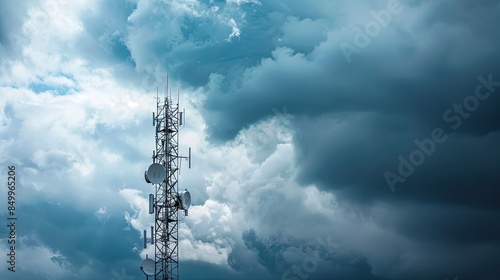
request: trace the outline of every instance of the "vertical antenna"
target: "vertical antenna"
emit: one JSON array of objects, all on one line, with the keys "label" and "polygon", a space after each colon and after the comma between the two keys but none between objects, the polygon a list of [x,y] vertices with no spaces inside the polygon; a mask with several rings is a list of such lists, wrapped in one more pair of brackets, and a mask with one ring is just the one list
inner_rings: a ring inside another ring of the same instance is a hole
[{"label": "vertical antenna", "polygon": [[151,226],[151,244],[154,244],[154,226]]},{"label": "vertical antenna", "polygon": [[153,214],[154,212],[154,196],[155,195],[151,194],[149,196],[149,214]]},{"label": "vertical antenna", "polygon": [[168,96],[169,82],[169,77],[167,72],[167,77],[166,92]]}]

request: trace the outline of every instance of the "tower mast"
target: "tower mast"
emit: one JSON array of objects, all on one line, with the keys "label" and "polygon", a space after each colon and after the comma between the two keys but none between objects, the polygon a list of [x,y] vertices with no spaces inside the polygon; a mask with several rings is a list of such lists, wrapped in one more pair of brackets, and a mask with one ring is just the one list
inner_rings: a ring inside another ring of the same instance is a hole
[{"label": "tower mast", "polygon": [[162,280],[166,279],[171,280],[178,280],[178,212],[175,204],[178,191],[177,189],[178,177],[178,106],[174,105],[168,93],[163,100],[157,100],[156,133],[156,150],[154,162],[163,165],[166,171],[166,180],[155,186],[155,240],[155,279]]},{"label": "tower mast", "polygon": [[[179,266],[178,261],[178,209],[184,210],[187,217],[187,211],[190,205],[191,198],[188,191],[178,192],[179,159],[184,158],[190,161],[190,157],[179,156],[178,150],[179,138],[179,127],[182,123],[182,113],[179,112],[179,103],[174,104],[172,100],[171,95],[167,93],[161,100],[157,95],[157,107],[156,116],[153,112],[153,126],[155,126],[155,149],[153,153],[153,163],[145,173],[145,178],[147,182],[153,184],[155,192],[154,196],[150,195],[150,208],[149,213],[155,215],[154,230],[151,235],[151,244],[155,245],[154,275],[154,280],[179,280],[179,275],[178,270]],[[145,235],[144,241],[145,249],[147,243]],[[143,272],[148,276],[153,276],[147,274],[143,267]]]}]

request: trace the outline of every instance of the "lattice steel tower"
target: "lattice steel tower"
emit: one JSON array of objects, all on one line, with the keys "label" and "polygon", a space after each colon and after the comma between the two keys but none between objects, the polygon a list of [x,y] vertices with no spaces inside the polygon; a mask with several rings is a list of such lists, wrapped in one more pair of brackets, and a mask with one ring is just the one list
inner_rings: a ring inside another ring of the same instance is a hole
[{"label": "lattice steel tower", "polygon": [[[191,161],[191,148],[188,157],[179,156],[178,150],[179,138],[179,128],[182,124],[182,114],[179,110],[179,103],[174,104],[170,95],[165,96],[162,101],[157,95],[157,108],[156,115],[153,111],[153,125],[155,129],[155,149],[153,153],[153,163],[145,173],[145,181],[154,185],[155,193],[149,195],[149,213],[155,216],[154,227],[151,227],[151,242],[155,247],[155,256],[154,261],[147,258],[143,261],[141,268],[147,277],[152,276],[157,280],[179,280],[178,265],[178,235],[179,209],[184,210],[186,217],[191,200],[190,194],[187,190],[178,192],[178,180],[180,169],[180,159],[188,159],[190,169]],[[146,248],[147,242],[146,230],[144,233],[144,248]]]}]

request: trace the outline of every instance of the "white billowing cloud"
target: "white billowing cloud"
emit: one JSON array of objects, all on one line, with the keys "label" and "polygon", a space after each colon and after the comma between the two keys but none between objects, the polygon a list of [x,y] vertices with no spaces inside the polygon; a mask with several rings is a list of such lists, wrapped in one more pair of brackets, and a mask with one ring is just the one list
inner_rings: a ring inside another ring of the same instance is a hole
[{"label": "white billowing cloud", "polygon": [[[65,1],[59,0],[49,0],[33,4],[28,10],[28,18],[25,22],[23,28],[27,32],[33,32],[29,34],[32,38],[38,35],[47,35],[52,36],[43,40],[49,40],[57,38],[61,39],[63,38],[70,39],[76,34],[83,31],[83,26],[79,19],[82,12],[86,12],[93,11],[95,8],[96,1],[92,0],[78,0],[74,1],[70,4]],[[65,31],[60,33],[56,31]]]},{"label": "white billowing cloud", "polygon": [[232,42],[231,41],[234,37],[238,37],[239,38],[241,32],[237,25],[236,21],[232,18],[230,18],[228,24],[231,26],[232,30],[231,34],[228,35],[230,36],[226,39],[228,42]]},{"label": "white billowing cloud", "polygon": [[334,196],[331,192],[320,191],[315,187],[309,185],[305,190],[303,203],[305,208],[307,208],[309,212],[331,217],[335,216],[338,213],[335,211],[339,206]]},{"label": "white billowing cloud", "polygon": [[6,60],[0,66],[0,85],[12,85],[19,86],[30,82],[45,81],[49,84],[60,83],[71,84],[73,83],[54,78],[52,73],[64,73],[69,74],[66,68],[71,60],[79,59],[80,54],[74,54],[75,38],[85,31],[79,17],[84,13],[95,10],[95,0],[81,0],[75,1],[70,4],[65,1],[51,0],[29,5],[27,11],[27,17],[19,30],[10,32],[9,36],[14,52],[18,53],[21,59]]},{"label": "white billowing cloud", "polygon": [[[92,210],[107,207],[109,213],[123,212],[115,207],[126,202],[117,200],[119,187],[126,181],[134,185],[140,182],[141,162],[132,159],[144,151],[146,160],[153,143],[142,137],[143,120],[150,117],[150,113],[155,105],[148,92],[154,88],[144,90],[119,85],[110,72],[113,68],[96,67],[84,58],[85,54],[75,53],[74,46],[78,37],[85,32],[80,15],[96,10],[96,1],[75,1],[69,5],[64,1],[45,1],[29,5],[24,23],[17,33],[9,37],[19,39],[12,42],[19,56],[3,56],[0,68],[0,117],[1,129],[5,134],[0,143],[1,156],[0,163],[17,165],[24,203],[45,199],[60,201],[72,201],[77,205]],[[131,182],[127,174],[137,174],[137,180]]]},{"label": "white billowing cloud", "polygon": [[[24,198],[25,203],[38,199],[40,194],[28,191],[33,190],[42,191],[41,197],[49,196],[51,200],[70,200],[94,210],[106,206],[113,214],[117,211],[112,205],[125,203],[110,198],[118,195],[119,188],[126,180],[134,186],[141,182],[141,172],[147,164],[150,151],[154,146],[153,138],[143,137],[144,132],[152,135],[152,129],[142,124],[150,122],[151,112],[155,106],[154,99],[146,92],[128,88],[124,88],[117,84],[106,69],[92,67],[79,57],[66,61],[57,67],[64,76],[51,74],[52,70],[38,68],[40,79],[29,75],[17,79],[16,86],[8,86],[10,77],[0,77],[2,94],[0,122],[7,136],[0,143],[3,152],[0,159],[3,164],[17,164],[20,171],[20,178],[25,184],[21,190],[27,192]],[[55,95],[51,90],[36,94],[30,88],[30,82],[40,82],[57,87],[68,86],[64,95]],[[131,178],[127,174],[137,174]]]},{"label": "white billowing cloud", "polygon": [[129,203],[134,213],[132,217],[127,211],[126,214],[126,218],[132,227],[142,233],[143,229],[149,229],[152,224],[154,220],[154,216],[150,215],[148,211],[149,207],[149,203],[148,198],[145,197],[141,191],[134,189],[130,189],[126,188],[119,191],[120,195]]},{"label": "white billowing cloud", "polygon": [[[75,278],[72,265],[61,253],[43,245],[35,238],[32,236],[19,236],[16,238],[15,251],[17,262],[15,268],[16,272],[7,271],[8,265],[3,265],[0,269],[0,275],[6,275],[23,274],[23,272],[27,272],[39,275],[40,279],[71,279]],[[0,246],[2,252],[10,252],[9,244],[8,244],[7,239],[2,239]],[[0,258],[3,264],[7,264],[9,258],[5,253]],[[33,246],[27,246],[27,244],[36,244]]]}]

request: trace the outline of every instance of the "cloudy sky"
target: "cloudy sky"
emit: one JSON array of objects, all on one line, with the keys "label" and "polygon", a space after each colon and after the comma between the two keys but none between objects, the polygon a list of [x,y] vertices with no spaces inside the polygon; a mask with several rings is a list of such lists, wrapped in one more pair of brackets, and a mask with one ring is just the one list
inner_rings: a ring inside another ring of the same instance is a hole
[{"label": "cloudy sky", "polygon": [[[293,279],[368,279],[372,280],[429,279],[499,279],[500,241],[500,94],[500,0],[225,0],[24,0],[0,0],[0,219],[0,279],[131,280],[146,278],[139,269],[143,257],[153,254],[154,248],[142,249],[142,232],[154,222],[147,210],[147,197],[154,189],[144,181],[143,172],[150,165],[155,136],[150,113],[156,110],[156,90],[162,95],[168,79],[173,92],[180,92],[180,107],[186,109],[185,123],[180,132],[180,152],[185,155],[192,146],[192,170],[184,163],[178,188],[190,190],[194,204],[179,226],[180,279]],[[16,167],[16,272],[8,271],[7,168]]]}]

